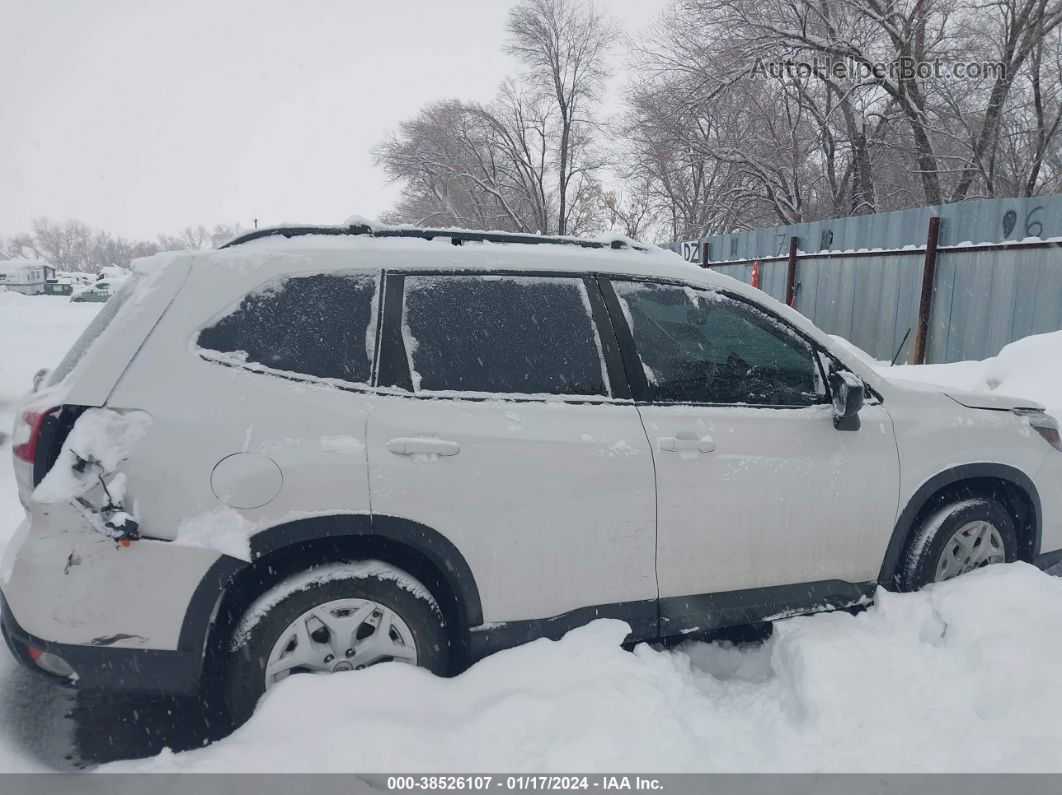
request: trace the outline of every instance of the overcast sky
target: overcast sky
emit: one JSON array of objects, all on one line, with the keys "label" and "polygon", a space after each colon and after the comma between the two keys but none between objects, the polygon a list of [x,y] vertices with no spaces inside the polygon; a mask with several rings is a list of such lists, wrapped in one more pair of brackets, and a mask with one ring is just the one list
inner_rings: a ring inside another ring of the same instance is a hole
[{"label": "overcast sky", "polygon": [[[388,208],[397,191],[371,163],[369,148],[426,102],[441,98],[490,99],[500,81],[517,67],[503,52],[506,0],[379,0],[375,2],[312,0],[237,2],[80,0],[0,0],[0,108],[0,235],[25,231],[35,216],[72,217],[123,236],[146,237],[196,224],[300,221],[333,223],[355,214],[376,216]],[[612,0],[603,4],[629,32],[644,30],[667,0]],[[616,53],[618,90],[623,53]]]}]

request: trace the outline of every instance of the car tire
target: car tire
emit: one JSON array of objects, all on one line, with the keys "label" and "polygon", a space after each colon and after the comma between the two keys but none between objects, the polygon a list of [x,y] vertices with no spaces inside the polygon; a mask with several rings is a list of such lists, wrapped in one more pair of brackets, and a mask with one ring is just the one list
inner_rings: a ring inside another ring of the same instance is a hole
[{"label": "car tire", "polygon": [[1014,521],[1008,511],[996,501],[987,497],[970,497],[954,500],[928,515],[921,521],[910,540],[903,563],[900,579],[901,591],[913,591],[932,583],[946,580],[991,563],[1012,562],[1017,559],[1017,536]]},{"label": "car tire", "polygon": [[[254,601],[237,624],[229,643],[229,660],[223,687],[225,704],[234,727],[248,720],[267,687],[267,669],[273,662],[279,668],[315,654],[309,663],[319,667],[311,669],[300,666],[273,676],[283,677],[292,673],[358,669],[380,662],[394,660],[413,663],[441,676],[447,672],[449,646],[446,625],[440,608],[428,590],[410,575],[382,563],[372,561],[347,564],[335,564],[309,570],[285,579]],[[373,621],[386,621],[389,628],[387,637],[372,628]],[[386,640],[386,651],[394,651],[396,656],[378,656]],[[305,652],[299,650],[300,638],[306,638]],[[317,616],[328,619],[331,630]],[[289,639],[281,645],[282,635]]]}]

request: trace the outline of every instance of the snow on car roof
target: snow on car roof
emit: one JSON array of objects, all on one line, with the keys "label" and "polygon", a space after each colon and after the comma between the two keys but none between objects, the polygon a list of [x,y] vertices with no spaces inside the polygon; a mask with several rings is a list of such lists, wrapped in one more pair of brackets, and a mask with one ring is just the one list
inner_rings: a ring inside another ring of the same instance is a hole
[{"label": "snow on car roof", "polygon": [[724,278],[687,262],[674,252],[614,234],[592,238],[550,237],[507,232],[488,232],[460,229],[423,229],[407,226],[387,226],[351,219],[358,222],[343,226],[285,226],[256,230],[238,237],[216,250],[198,254],[219,265],[229,260],[246,269],[248,259],[261,254],[297,254],[312,251],[330,251],[373,254],[386,252],[387,256],[381,265],[402,270],[452,268],[508,270],[532,270],[581,273],[595,271],[651,277],[663,277],[711,283]]},{"label": "snow on car roof", "polygon": [[10,273],[18,271],[24,268],[35,267],[53,267],[49,262],[42,260],[35,260],[20,258],[13,258],[15,259],[0,260],[0,272]]},{"label": "snow on car roof", "polygon": [[645,245],[628,237],[614,233],[608,233],[595,237],[582,237],[559,235],[550,235],[502,230],[481,230],[458,227],[420,227],[409,224],[392,225],[359,216],[351,216],[341,225],[288,224],[243,231],[219,247],[228,248],[263,238],[276,237],[290,238],[309,235],[344,236],[360,236],[431,239],[444,238],[457,245],[467,242],[484,242],[569,245],[585,248],[626,248],[643,249]]}]

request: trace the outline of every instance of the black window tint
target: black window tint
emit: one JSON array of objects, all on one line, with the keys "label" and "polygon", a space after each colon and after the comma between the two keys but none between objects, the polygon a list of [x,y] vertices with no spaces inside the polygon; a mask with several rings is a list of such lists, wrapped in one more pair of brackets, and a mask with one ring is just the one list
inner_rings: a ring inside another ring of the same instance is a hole
[{"label": "black window tint", "polygon": [[358,383],[369,383],[375,334],[376,278],[363,274],[318,274],[288,278],[270,283],[245,297],[237,309],[200,333],[198,341],[199,348],[233,355],[240,360],[275,370]]},{"label": "black window tint", "polygon": [[702,402],[784,406],[807,405],[820,401],[817,368],[811,346],[768,315],[747,304],[716,294],[676,286],[618,282],[614,285],[633,335],[649,383],[652,400],[663,402]]},{"label": "black window tint", "polygon": [[608,391],[599,348],[582,279],[568,278],[413,276],[406,278],[403,329],[415,390],[566,395],[605,395]]}]

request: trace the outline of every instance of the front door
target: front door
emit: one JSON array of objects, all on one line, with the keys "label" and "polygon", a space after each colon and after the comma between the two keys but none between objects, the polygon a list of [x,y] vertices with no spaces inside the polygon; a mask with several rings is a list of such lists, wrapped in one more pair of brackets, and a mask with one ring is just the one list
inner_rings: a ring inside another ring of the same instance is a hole
[{"label": "front door", "polygon": [[645,401],[640,408],[656,464],[658,500],[658,574],[663,632],[751,620],[807,602],[854,601],[861,592],[851,585],[877,579],[882,541],[891,531],[898,495],[898,460],[891,421],[882,405],[870,400],[861,413],[862,428],[855,432],[835,430],[827,398],[821,356],[813,344],[788,324],[749,302],[721,293],[675,285],[612,281],[624,328],[630,327],[644,378]]}]

